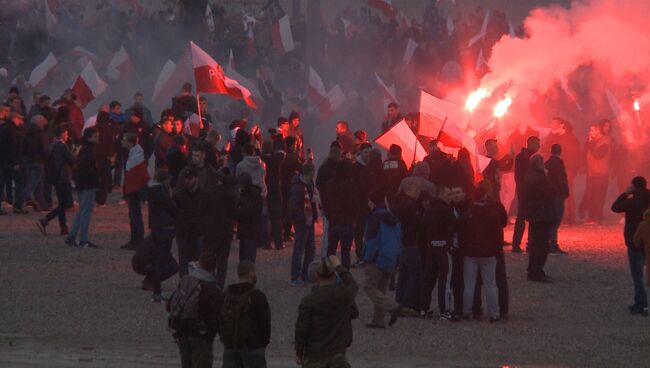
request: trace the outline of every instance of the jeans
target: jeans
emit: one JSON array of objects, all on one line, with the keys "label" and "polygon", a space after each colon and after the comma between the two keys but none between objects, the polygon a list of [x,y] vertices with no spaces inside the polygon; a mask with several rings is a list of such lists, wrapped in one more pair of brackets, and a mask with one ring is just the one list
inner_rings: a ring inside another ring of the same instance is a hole
[{"label": "jeans", "polygon": [[171,269],[168,266],[170,260],[173,260],[171,253],[172,244],[175,234],[174,228],[165,228],[161,229],[151,229],[151,239],[154,243],[154,254],[150,279],[153,285],[153,294],[161,294],[161,288],[162,282],[175,274],[177,270]]},{"label": "jeans", "polygon": [[363,244],[365,232],[366,223],[370,213],[363,212],[357,215],[354,226],[354,234],[355,252],[357,261],[361,261],[363,258]]},{"label": "jeans", "polygon": [[470,316],[474,299],[477,276],[479,271],[484,285],[486,289],[486,301],[489,317],[494,318],[499,317],[496,277],[496,257],[466,257],[464,259],[464,284],[463,309],[463,315]]},{"label": "jeans", "polygon": [[516,220],[513,233],[512,248],[515,249],[520,248],[526,225],[526,220],[524,206],[518,194],[517,203],[517,213]]},{"label": "jeans", "polygon": [[413,246],[403,247],[399,262],[399,272],[396,290],[396,301],[401,305],[417,311],[420,310],[420,291],[422,280],[422,266],[421,253],[418,247]]},{"label": "jeans", "polygon": [[57,217],[59,221],[60,228],[63,229],[67,227],[66,222],[66,211],[73,206],[72,188],[70,183],[55,183],[54,187],[57,197],[58,206],[48,213],[45,218],[45,221],[48,222]]},{"label": "jeans", "polygon": [[421,309],[427,312],[430,308],[432,297],[432,293],[437,281],[438,285],[438,307],[441,314],[449,311],[451,304],[451,262],[451,256],[444,247],[438,247],[426,250],[423,257],[423,279],[420,298],[421,302]]},{"label": "jeans", "polygon": [[270,221],[271,223],[271,236],[273,241],[276,248],[281,249],[283,245],[282,222],[282,197],[280,193],[269,193],[268,204]]},{"label": "jeans", "polygon": [[224,349],[223,358],[223,368],[266,368],[267,365],[265,355],[265,348],[260,348],[258,349],[240,349],[238,350]]},{"label": "jeans", "polygon": [[291,280],[294,281],[301,279],[305,281],[308,280],[308,266],[314,260],[315,252],[314,225],[294,224],[295,234],[294,248],[292,253],[291,274]]},{"label": "jeans", "polygon": [[142,190],[135,193],[131,193],[125,196],[128,203],[128,207],[130,230],[131,237],[130,238],[131,243],[135,244],[139,244],[143,242],[144,238],[144,226],[142,214]]},{"label": "jeans", "polygon": [[326,215],[322,215],[321,218],[322,226],[321,247],[320,253],[322,258],[326,258],[328,255],[329,242],[328,238],[329,226],[329,222],[325,216]]},{"label": "jeans", "polygon": [[88,243],[88,231],[91,219],[94,202],[96,191],[95,189],[86,189],[88,190],[83,190],[78,193],[79,209],[75,215],[73,220],[68,239],[75,240],[79,232],[79,244]]},{"label": "jeans", "polygon": [[197,235],[177,234],[176,239],[177,244],[178,248],[179,264],[179,273],[181,277],[188,274],[188,266],[189,262],[196,261],[199,259],[201,252],[201,244],[199,239]]},{"label": "jeans", "polygon": [[327,256],[336,254],[338,244],[340,241],[341,251],[341,256],[342,266],[349,270],[350,266],[350,254],[353,238],[353,224],[335,224],[329,223],[328,230],[328,245]]},{"label": "jeans", "polygon": [[627,252],[629,264],[634,286],[634,305],[646,307],[648,306],[646,288],[644,284],[643,273],[645,258],[644,249],[633,246],[627,246]]},{"label": "jeans", "polygon": [[218,285],[223,291],[224,289],[227,272],[228,262],[232,239],[229,237],[224,237],[222,238],[204,238],[204,251],[210,252],[216,255],[217,261],[217,272],[216,276]]},{"label": "jeans", "polygon": [[98,159],[97,164],[98,168],[99,180],[99,186],[98,191],[96,196],[96,200],[97,204],[102,205],[106,204],[107,198],[108,193],[110,193],[112,189],[111,171],[111,167],[108,159]]},{"label": "jeans", "polygon": [[588,218],[599,223],[602,219],[602,214],[607,192],[609,177],[607,176],[588,176],[586,180],[586,186],[582,201],[581,202],[579,208],[580,215],[583,216],[588,212]]},{"label": "jeans", "polygon": [[25,185],[24,174],[22,169],[16,170],[12,167],[6,167],[1,169],[0,170],[0,188],[7,188],[7,200],[12,200],[11,195],[12,191],[11,186],[12,179],[14,184],[13,197],[13,203],[14,209],[22,209],[24,201],[23,193]]},{"label": "jeans", "polygon": [[373,316],[372,323],[378,325],[384,325],[384,322],[386,313],[394,310],[399,307],[399,304],[389,297],[386,293],[392,274],[381,270],[375,265],[375,264],[371,263],[365,267],[365,282],[364,290],[373,304]]},{"label": "jeans", "polygon": [[30,162],[24,166],[24,170],[25,184],[22,195],[24,199],[29,199],[33,195],[36,202],[40,208],[46,208],[46,203],[43,197],[41,182],[43,178],[43,164],[39,162]]},{"label": "jeans", "polygon": [[551,226],[549,236],[549,245],[551,250],[555,250],[559,249],[558,240],[558,233],[560,225],[561,225],[564,214],[565,206],[565,198],[555,198],[554,203],[556,217],[554,221]]},{"label": "jeans", "polygon": [[551,226],[551,222],[542,222],[535,221],[530,222],[529,237],[530,238],[528,251],[529,255],[528,274],[528,278],[535,279],[546,276],[543,268],[547,260],[549,249],[549,235]]},{"label": "jeans", "polygon": [[212,368],[213,364],[213,360],[212,343],[205,338],[193,336],[181,336],[178,340],[178,344],[181,357],[182,368]]},{"label": "jeans", "polygon": [[270,237],[269,228],[269,211],[267,203],[263,201],[262,212],[260,219],[261,224],[260,225],[260,237],[257,243],[257,247],[266,247],[270,246],[271,241]]},{"label": "jeans", "polygon": [[250,261],[255,263],[256,259],[257,248],[261,242],[255,240],[249,239],[240,239],[239,254],[239,262],[246,260]]}]

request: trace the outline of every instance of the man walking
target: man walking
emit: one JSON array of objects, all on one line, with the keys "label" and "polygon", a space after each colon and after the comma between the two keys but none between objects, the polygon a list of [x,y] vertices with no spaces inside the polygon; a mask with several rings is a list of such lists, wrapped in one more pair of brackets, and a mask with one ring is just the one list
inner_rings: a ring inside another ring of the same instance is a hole
[{"label": "man walking", "polygon": [[569,197],[569,187],[567,173],[564,162],[560,157],[562,153],[562,147],[558,144],[553,144],[551,148],[551,157],[546,161],[545,165],[548,172],[547,176],[555,192],[554,204],[555,212],[555,217],[550,231],[549,248],[549,254],[569,254],[558,246],[558,231],[563,219],[566,201]]},{"label": "man walking", "polygon": [[289,216],[296,232],[291,267],[291,284],[295,286],[300,286],[304,284],[308,278],[308,266],[313,260],[315,253],[315,241],[314,237],[315,225],[318,216],[316,190],[313,182],[314,170],[313,165],[304,165],[302,169],[302,174],[294,177],[291,190],[289,207]]}]

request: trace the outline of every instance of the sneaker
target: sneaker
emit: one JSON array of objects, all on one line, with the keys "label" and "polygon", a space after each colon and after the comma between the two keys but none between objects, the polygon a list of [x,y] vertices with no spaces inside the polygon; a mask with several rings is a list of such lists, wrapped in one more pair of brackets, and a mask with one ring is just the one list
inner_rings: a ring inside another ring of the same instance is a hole
[{"label": "sneaker", "polygon": [[18,214],[22,215],[30,213],[29,212],[23,208],[14,208],[13,211],[14,214]]},{"label": "sneaker", "polygon": [[497,323],[502,321],[503,320],[499,317],[490,317],[489,322],[492,323]]},{"label": "sneaker", "polygon": [[453,315],[449,312],[444,312],[439,315],[439,320],[454,322],[458,321],[458,319]]},{"label": "sneaker", "polygon": [[549,249],[549,254],[556,255],[568,255],[568,252],[565,251],[558,247],[550,250]]},{"label": "sneaker", "polygon": [[62,227],[60,230],[60,235],[65,236],[65,235],[69,235],[69,231],[67,227]]},{"label": "sneaker", "polygon": [[547,276],[535,277],[530,277],[530,275],[527,279],[529,281],[541,283],[552,283],[552,279]]},{"label": "sneaker", "polygon": [[431,310],[427,310],[429,311],[420,311],[419,316],[420,314],[420,318],[427,319],[432,319],[433,317],[433,311]]},{"label": "sneaker", "polygon": [[151,300],[152,303],[158,303],[158,304],[162,303],[166,301],[166,297],[165,299],[161,294],[153,294]]},{"label": "sneaker", "polygon": [[64,241],[65,244],[71,247],[78,247],[78,245],[74,239],[71,239],[66,237]]},{"label": "sneaker", "polygon": [[628,308],[631,314],[636,315],[648,316],[648,307],[646,306],[632,305],[628,307]]},{"label": "sneaker", "polygon": [[89,241],[85,242],[83,242],[79,244],[79,247],[82,248],[97,248],[99,247],[95,244]]},{"label": "sneaker", "polygon": [[43,219],[39,219],[36,223],[37,226],[43,236],[45,236],[47,235],[46,231],[46,227],[48,223],[47,220]]},{"label": "sneaker", "polygon": [[300,279],[295,279],[297,280],[293,280],[289,283],[293,286],[299,287],[305,285],[305,283],[304,281]]}]

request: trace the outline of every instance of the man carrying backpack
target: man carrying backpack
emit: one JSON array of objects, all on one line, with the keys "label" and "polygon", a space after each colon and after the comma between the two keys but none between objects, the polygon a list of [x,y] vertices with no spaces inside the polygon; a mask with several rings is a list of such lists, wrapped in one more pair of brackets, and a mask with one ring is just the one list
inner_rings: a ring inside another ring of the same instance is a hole
[{"label": "man carrying backpack", "polygon": [[223,361],[223,368],[266,368],[265,349],[270,342],[271,322],[270,308],[265,294],[256,288],[256,275],[254,263],[248,260],[243,260],[238,266],[239,283],[230,285],[226,290],[219,323],[221,340],[224,346]]},{"label": "man carrying backpack", "polygon": [[215,255],[207,252],[200,256],[197,267],[191,270],[190,274],[184,276],[167,304],[169,328],[178,344],[181,356],[182,368],[211,368],[213,360],[212,346],[216,335],[219,330],[219,318],[224,296],[221,290],[217,287],[216,280],[214,275],[217,261]]}]

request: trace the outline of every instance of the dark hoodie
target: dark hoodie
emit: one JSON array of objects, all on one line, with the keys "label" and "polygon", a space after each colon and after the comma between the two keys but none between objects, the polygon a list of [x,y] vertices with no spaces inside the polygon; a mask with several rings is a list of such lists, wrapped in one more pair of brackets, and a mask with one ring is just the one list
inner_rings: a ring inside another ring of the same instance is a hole
[{"label": "dark hoodie", "polygon": [[438,198],[434,198],[431,202],[430,207],[424,212],[425,236],[425,241],[424,248],[425,252],[430,252],[434,248],[447,249],[452,246],[454,232],[456,225],[456,219],[454,215],[453,208],[448,204]]},{"label": "dark hoodie", "polygon": [[[271,326],[271,314],[269,305],[265,294],[259,290],[255,289],[250,295],[250,305],[248,311],[248,315],[249,321],[248,325],[249,331],[247,340],[245,346],[239,348],[248,349],[257,349],[266,348],[270,342]],[[231,294],[236,296],[240,296],[255,288],[253,284],[246,282],[235,284],[228,286],[226,293]],[[234,349],[234,346],[231,346],[222,339],[225,349]]]},{"label": "dark hoodie", "polygon": [[466,213],[461,219],[461,225],[459,230],[460,248],[463,256],[474,257],[488,257],[497,256],[501,250],[504,240],[503,229],[507,224],[507,214],[504,207],[500,203],[493,201],[477,201],[471,205]]},{"label": "dark hoodie", "polygon": [[643,219],[643,212],[650,207],[650,190],[644,188],[642,189],[637,189],[630,194],[624,193],[619,196],[612,205],[612,211],[618,213],[625,213],[625,220],[624,235],[626,246],[633,246],[633,239],[635,231]]},{"label": "dark hoodie", "polygon": [[327,182],[324,186],[321,194],[322,203],[324,212],[330,224],[335,225],[343,224],[348,225],[352,225],[357,215],[358,210],[357,195],[357,189],[355,184],[351,178],[351,164],[347,161],[341,161],[337,164],[335,177]]},{"label": "dark hoodie", "polygon": [[401,229],[398,219],[382,205],[378,205],[373,210],[368,218],[364,241],[363,254],[363,260],[367,263],[375,263],[379,269],[385,272],[394,272],[397,266],[398,259],[401,249]]},{"label": "dark hoodie", "polygon": [[84,142],[80,151],[77,157],[77,168],[75,178],[75,187],[78,192],[85,190],[97,189],[99,186],[99,180],[96,161],[95,158],[95,144],[90,142]]}]

